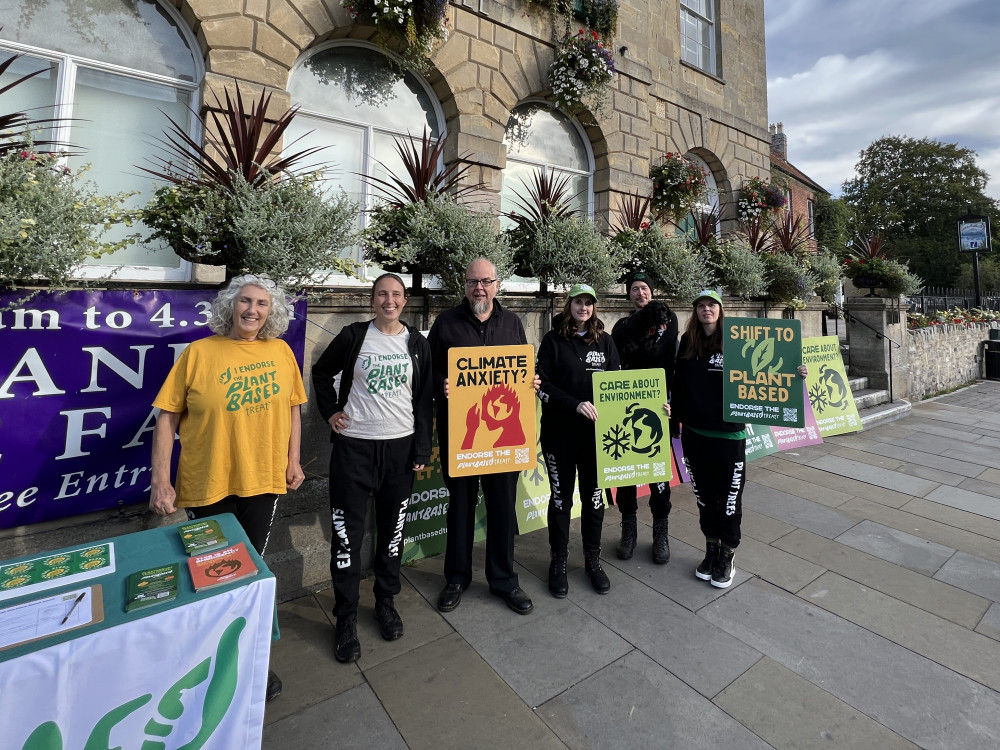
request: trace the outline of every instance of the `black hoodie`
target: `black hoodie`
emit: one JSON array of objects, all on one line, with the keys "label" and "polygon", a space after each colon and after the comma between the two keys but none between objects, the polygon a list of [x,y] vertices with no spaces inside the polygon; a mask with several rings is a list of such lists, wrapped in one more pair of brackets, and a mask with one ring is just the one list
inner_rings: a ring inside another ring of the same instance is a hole
[{"label": "black hoodie", "polygon": [[[621,357],[622,369],[630,370],[637,369],[662,368],[665,373],[668,390],[670,390],[675,364],[678,334],[678,322],[676,314],[663,302],[652,299],[646,306],[617,321],[612,330],[612,335]],[[660,330],[660,325],[666,325],[665,330]]]},{"label": "black hoodie", "polygon": [[[559,314],[553,320],[553,329],[543,338],[538,352],[537,370],[542,382],[538,396],[542,402],[541,433],[544,441],[569,437],[584,429],[593,432],[594,424],[590,419],[576,412],[577,405],[585,401],[593,402],[592,372],[621,370],[618,352],[612,337],[604,332],[597,343],[587,344],[582,336],[574,334],[567,338],[561,334],[563,315]],[[603,333],[603,323],[598,326]]]}]

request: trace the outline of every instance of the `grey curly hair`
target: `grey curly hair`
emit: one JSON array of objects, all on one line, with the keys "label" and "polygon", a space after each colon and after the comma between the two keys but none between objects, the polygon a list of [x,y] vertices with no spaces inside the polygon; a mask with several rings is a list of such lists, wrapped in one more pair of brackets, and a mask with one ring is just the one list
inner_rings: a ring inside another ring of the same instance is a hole
[{"label": "grey curly hair", "polygon": [[264,325],[258,334],[259,339],[276,338],[282,336],[288,329],[290,318],[290,301],[284,289],[266,275],[245,274],[232,279],[226,288],[220,291],[211,306],[208,326],[215,333],[226,337],[232,331],[235,302],[243,287],[250,285],[255,286],[267,292],[271,300],[271,308]]}]

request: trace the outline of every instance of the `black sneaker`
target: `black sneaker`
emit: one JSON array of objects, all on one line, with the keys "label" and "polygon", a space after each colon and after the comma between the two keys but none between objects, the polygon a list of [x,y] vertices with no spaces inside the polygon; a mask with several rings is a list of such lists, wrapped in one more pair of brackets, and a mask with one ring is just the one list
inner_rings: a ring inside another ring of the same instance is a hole
[{"label": "black sneaker", "polygon": [[632,558],[637,541],[637,519],[636,514],[622,514],[621,529],[622,527],[621,537],[616,550],[617,558],[625,560]]},{"label": "black sneaker", "polygon": [[549,568],[548,579],[548,586],[551,594],[556,598],[562,599],[566,597],[568,593],[567,564],[567,557],[565,553],[559,554],[553,553]]},{"label": "black sneaker", "polygon": [[277,698],[281,694],[283,685],[282,682],[275,672],[269,670],[266,689],[266,702],[270,702]]},{"label": "black sneaker", "polygon": [[376,602],[375,608],[373,614],[379,625],[380,634],[384,640],[389,641],[397,640],[403,636],[404,632],[404,627],[400,616],[394,606],[393,598],[387,598]]},{"label": "black sneaker", "polygon": [[337,660],[343,663],[355,661],[361,657],[361,647],[357,635],[356,621],[354,617],[338,619],[335,631],[335,656]]},{"label": "black sneaker", "polygon": [[711,585],[720,588],[727,588],[731,585],[733,577],[735,573],[734,558],[735,551],[725,545],[720,543],[719,550],[715,565],[713,569],[711,580]]},{"label": "black sneaker", "polygon": [[699,580],[710,581],[712,578],[712,572],[718,555],[720,543],[718,539],[706,539],[706,554],[704,560],[696,567],[695,575]]},{"label": "black sneaker", "polygon": [[603,570],[600,559],[600,552],[586,552],[585,563],[585,571],[595,591],[599,594],[607,594],[610,590],[610,581],[607,575]]}]

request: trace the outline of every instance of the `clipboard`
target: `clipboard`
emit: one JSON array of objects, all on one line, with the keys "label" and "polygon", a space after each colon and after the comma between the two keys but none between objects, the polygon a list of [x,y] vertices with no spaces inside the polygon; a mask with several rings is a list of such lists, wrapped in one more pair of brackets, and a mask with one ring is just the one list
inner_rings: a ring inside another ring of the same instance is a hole
[{"label": "clipboard", "polygon": [[0,609],[0,651],[35,642],[43,639],[102,622],[105,618],[102,585],[93,584]]}]

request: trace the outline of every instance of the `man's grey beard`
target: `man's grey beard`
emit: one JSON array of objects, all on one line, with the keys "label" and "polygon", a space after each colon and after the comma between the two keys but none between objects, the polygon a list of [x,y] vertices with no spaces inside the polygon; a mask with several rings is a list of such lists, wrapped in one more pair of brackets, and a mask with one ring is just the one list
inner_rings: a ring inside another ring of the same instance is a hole
[{"label": "man's grey beard", "polygon": [[480,301],[470,301],[471,309],[475,315],[483,315],[491,311],[492,307],[492,300],[486,299]]}]

